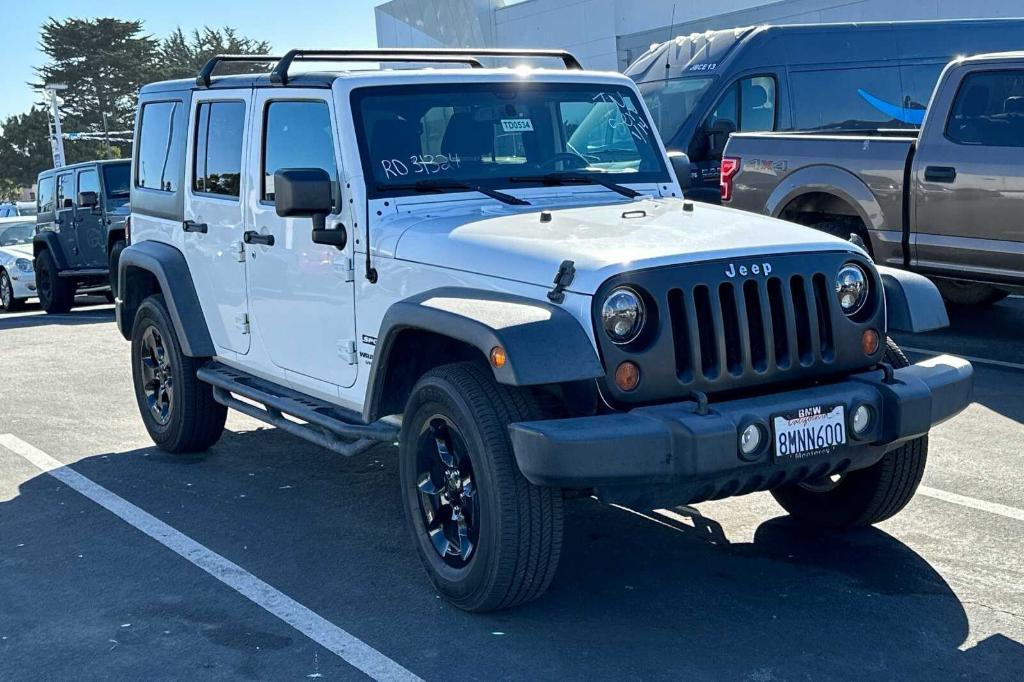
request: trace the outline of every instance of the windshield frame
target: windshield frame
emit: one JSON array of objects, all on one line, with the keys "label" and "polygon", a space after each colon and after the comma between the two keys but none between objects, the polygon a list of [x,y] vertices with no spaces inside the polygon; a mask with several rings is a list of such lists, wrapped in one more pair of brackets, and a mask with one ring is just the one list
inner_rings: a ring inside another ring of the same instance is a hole
[{"label": "windshield frame", "polygon": [[[411,189],[382,188],[373,166],[375,158],[369,149],[370,137],[363,115],[362,103],[366,98],[393,95],[410,95],[420,91],[425,95],[435,95],[449,92],[461,94],[476,90],[486,93],[501,89],[513,89],[519,92],[539,90],[598,92],[611,92],[628,94],[651,134],[649,143],[655,153],[655,161],[659,167],[657,171],[613,172],[592,173],[582,169],[572,169],[573,174],[593,175],[618,184],[664,184],[672,181],[668,170],[666,153],[644,103],[638,91],[628,83],[587,82],[577,81],[516,81],[494,80],[465,82],[432,82],[398,85],[372,85],[353,88],[348,97],[368,199],[420,196],[424,193]],[[433,176],[445,180],[468,183],[492,190],[505,190],[528,187],[545,187],[544,176],[549,175],[551,170],[537,169],[528,164],[509,164],[507,175],[495,177],[453,177]],[[537,184],[510,181],[514,177],[531,176],[536,174]],[[464,192],[472,190],[451,190],[455,192]]]}]

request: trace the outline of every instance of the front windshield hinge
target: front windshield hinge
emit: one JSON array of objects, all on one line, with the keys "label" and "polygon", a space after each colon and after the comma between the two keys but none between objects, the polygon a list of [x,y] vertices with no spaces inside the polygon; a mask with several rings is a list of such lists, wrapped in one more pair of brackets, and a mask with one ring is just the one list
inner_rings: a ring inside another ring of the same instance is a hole
[{"label": "front windshield hinge", "polygon": [[564,260],[560,265],[557,273],[553,281],[554,285],[553,289],[547,293],[547,297],[551,302],[560,304],[564,302],[565,298],[564,292],[573,282],[575,275],[574,261],[570,260]]}]

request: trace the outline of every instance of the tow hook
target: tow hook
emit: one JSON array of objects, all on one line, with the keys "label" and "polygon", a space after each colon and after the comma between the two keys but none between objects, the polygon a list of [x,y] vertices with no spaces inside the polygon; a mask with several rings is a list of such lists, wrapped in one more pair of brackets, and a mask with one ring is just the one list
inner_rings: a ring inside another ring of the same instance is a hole
[{"label": "tow hook", "polygon": [[550,301],[554,303],[560,304],[564,302],[565,296],[564,291],[572,284],[575,274],[574,260],[564,260],[560,265],[556,275],[553,281],[554,285],[553,289],[548,292],[547,296]]}]

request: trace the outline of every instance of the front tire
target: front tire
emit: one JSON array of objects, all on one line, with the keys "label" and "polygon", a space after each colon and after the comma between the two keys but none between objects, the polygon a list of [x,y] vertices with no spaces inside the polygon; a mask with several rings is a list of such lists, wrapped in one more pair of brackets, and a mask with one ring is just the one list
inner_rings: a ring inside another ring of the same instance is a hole
[{"label": "front tire", "polygon": [[432,369],[417,382],[406,407],[400,441],[400,475],[404,511],[419,555],[434,586],[452,604],[465,611],[484,612],[507,608],[536,599],[547,589],[556,571],[561,549],[563,522],[562,491],[533,485],[526,480],[517,467],[508,434],[509,423],[542,418],[542,411],[533,396],[522,390],[498,384],[487,369],[472,363],[459,363]]},{"label": "front tire", "polygon": [[1008,296],[1009,292],[987,284],[959,280],[937,279],[933,281],[947,303],[957,306],[978,306],[983,307],[995,304]]},{"label": "front tire", "polygon": [[157,294],[147,297],[136,312],[131,339],[133,380],[138,406],[144,423],[154,443],[161,449],[173,454],[204,452],[221,437],[226,419],[227,408],[214,400],[211,386],[198,380],[196,373],[205,359],[187,357],[182,351],[162,295]]},{"label": "front tire", "polygon": [[59,276],[59,270],[51,252],[47,248],[39,253],[35,260],[37,292],[41,308],[47,313],[52,314],[66,313],[71,309],[74,302],[75,292],[74,282],[68,279],[64,279]]},{"label": "front tire", "polygon": [[[867,468],[843,473],[836,479],[827,479],[780,487],[770,491],[777,502],[796,520],[806,525],[825,528],[851,529],[875,524],[894,516],[907,505],[915,493],[922,479],[927,459],[928,436],[922,436],[886,453],[880,461]],[[883,360],[896,368],[909,366],[909,361],[895,342],[888,338]]]},{"label": "front tire", "polygon": [[24,309],[25,299],[21,298],[15,298],[13,288],[13,284],[6,270],[0,269],[0,310],[7,312],[14,312]]},{"label": "front tire", "polygon": [[122,251],[126,248],[126,244],[124,240],[119,240],[114,243],[109,252],[108,265],[109,266],[108,275],[111,290],[110,291],[109,302],[113,303],[115,298],[118,294],[118,274],[119,261]]}]

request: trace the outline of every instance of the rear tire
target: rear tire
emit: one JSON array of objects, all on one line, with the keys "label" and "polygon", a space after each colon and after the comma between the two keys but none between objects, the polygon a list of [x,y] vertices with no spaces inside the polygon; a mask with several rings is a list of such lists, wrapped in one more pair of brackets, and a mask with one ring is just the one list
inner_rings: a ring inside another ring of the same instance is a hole
[{"label": "rear tire", "polygon": [[834,221],[827,221],[811,225],[813,228],[844,240],[851,241],[851,235],[856,235],[860,240],[864,249],[873,257],[870,240],[868,235],[862,224],[859,220],[843,221],[836,220]]},{"label": "rear tire", "polygon": [[41,308],[46,312],[51,314],[66,313],[72,308],[75,296],[75,286],[72,280],[64,279],[59,276],[59,270],[52,254],[48,249],[43,249],[35,259],[36,280],[38,296]]},{"label": "rear tire", "polygon": [[1009,292],[987,284],[959,280],[935,279],[934,283],[947,303],[958,306],[987,306],[992,305],[1006,298]]},{"label": "rear tire", "polygon": [[198,380],[196,373],[206,359],[187,357],[182,351],[162,295],[156,294],[145,299],[136,312],[131,339],[133,381],[138,405],[143,421],[154,443],[163,450],[173,454],[204,452],[221,437],[226,419],[227,408],[214,400],[211,386]]},{"label": "rear tire", "polygon": [[[876,524],[893,516],[904,508],[914,495],[921,481],[927,460],[928,442],[927,436],[922,436],[886,453],[880,461],[868,468],[843,473],[837,482],[826,480],[780,487],[771,491],[775,499],[796,521],[813,527],[849,529]],[[891,339],[887,339],[887,346],[883,359],[895,368],[904,367],[910,364],[903,352]]]},{"label": "rear tire", "polygon": [[13,284],[6,270],[0,269],[0,310],[7,312],[15,312],[23,309],[25,304],[25,299],[14,297]]},{"label": "rear tire", "polygon": [[416,549],[435,588],[454,606],[470,612],[484,612],[507,608],[535,599],[547,589],[557,569],[562,543],[563,513],[561,489],[533,486],[518,470],[507,431],[510,422],[542,418],[540,406],[528,392],[496,383],[488,369],[469,362],[442,366],[426,373],[415,385],[405,411],[400,442],[400,475],[404,510]]}]

